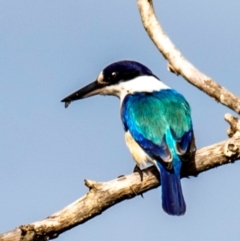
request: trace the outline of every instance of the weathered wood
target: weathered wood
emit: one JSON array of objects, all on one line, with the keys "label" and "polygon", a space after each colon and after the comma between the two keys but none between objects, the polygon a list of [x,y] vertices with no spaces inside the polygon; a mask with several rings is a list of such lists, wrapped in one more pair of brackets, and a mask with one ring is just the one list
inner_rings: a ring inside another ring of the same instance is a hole
[{"label": "weathered wood", "polygon": [[[102,213],[103,211],[124,200],[132,198],[159,186],[159,175],[154,166],[143,170],[143,178],[142,182],[139,173],[133,173],[108,182],[102,182],[100,183],[88,180],[85,180],[85,184],[89,189],[88,193],[82,197],[58,212],[51,215],[45,219],[27,225],[23,225],[7,233],[0,235],[0,241],[18,241],[47,240],[55,238],[63,232],[87,221]],[[195,160],[184,163],[182,174],[182,177],[195,176],[200,173],[222,165],[234,162],[236,160],[240,159],[240,136],[234,136],[228,140],[200,149],[196,153]]]},{"label": "weathered wood", "polygon": [[[133,173],[108,182],[99,183],[85,179],[85,185],[89,187],[88,193],[82,197],[58,212],[51,215],[43,220],[22,226],[6,233],[0,235],[0,241],[20,241],[47,240],[55,238],[63,232],[87,221],[102,213],[103,211],[124,200],[132,198],[159,186],[159,175],[153,166],[143,170],[143,178],[142,182],[139,173]],[[138,0],[138,4],[143,24],[150,37],[163,55],[169,62],[169,70],[184,77],[190,83],[194,85],[218,101],[240,114],[240,99],[202,73],[186,60],[164,32],[161,27],[156,18],[151,0]],[[182,171],[182,177],[195,176],[200,173],[222,165],[234,162],[240,158],[240,121],[236,118],[228,115],[224,118],[230,123],[231,127],[228,132],[230,139],[201,149],[196,152],[195,160],[184,163]]]},{"label": "weathered wood", "polygon": [[240,114],[240,98],[233,94],[225,88],[221,86],[212,79],[206,75],[201,72],[194,66],[188,61],[186,60],[182,54],[172,42],[163,30],[159,22],[156,17],[153,6],[152,0],[137,0],[142,22],[145,29],[151,39],[161,53],[168,62],[168,67],[170,71],[185,78],[188,82],[195,86],[219,102],[235,111],[236,113]]}]

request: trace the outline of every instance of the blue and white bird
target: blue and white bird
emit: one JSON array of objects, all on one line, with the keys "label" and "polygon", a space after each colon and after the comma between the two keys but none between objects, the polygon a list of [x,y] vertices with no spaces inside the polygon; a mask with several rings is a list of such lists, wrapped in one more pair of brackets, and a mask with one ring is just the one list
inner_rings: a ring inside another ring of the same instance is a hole
[{"label": "blue and white bird", "polygon": [[120,98],[120,111],[125,133],[125,140],[132,156],[139,168],[143,167],[148,163],[154,164],[159,171],[162,188],[162,207],[169,215],[183,215],[186,210],[186,206],[183,195],[180,180],[182,161],[188,159],[191,154],[195,152],[195,146],[190,107],[185,98],[179,93],[166,85],[143,64],[133,61],[119,61],[108,66],[100,73],[95,81],[70,95],[62,100],[66,107],[73,101],[99,94],[102,95],[112,95]]}]

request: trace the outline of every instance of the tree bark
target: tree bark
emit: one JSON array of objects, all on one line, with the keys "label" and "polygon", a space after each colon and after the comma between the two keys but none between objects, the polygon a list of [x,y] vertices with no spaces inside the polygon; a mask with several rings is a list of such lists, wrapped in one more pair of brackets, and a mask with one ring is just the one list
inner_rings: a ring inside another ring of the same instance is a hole
[{"label": "tree bark", "polygon": [[[0,235],[0,241],[20,241],[47,240],[55,238],[65,231],[70,229],[91,219],[100,214],[107,209],[120,202],[132,198],[159,186],[159,174],[155,167],[150,167],[143,170],[143,181],[138,173],[133,173],[108,182],[103,182],[99,183],[94,181],[85,180],[85,184],[89,189],[88,193],[63,209],[53,214],[42,220],[27,225],[23,225],[9,232]],[[168,61],[169,70],[176,74],[180,74],[190,83],[194,85],[219,102],[227,106],[239,114],[240,112],[240,99],[229,91],[219,85],[210,78],[202,73],[186,60],[164,32],[156,18],[151,0],[138,0],[139,9],[143,24],[150,37],[162,54]],[[195,158],[183,163],[182,172],[182,177],[195,176],[203,172],[222,165],[228,164],[240,159],[240,120],[228,114],[224,118],[231,124],[228,133],[230,139],[201,149],[197,150]]]},{"label": "tree bark", "polygon": [[153,6],[152,0],[137,0],[140,14],[143,25],[146,31],[151,39],[163,56],[168,62],[168,69],[175,74],[180,75],[190,83],[198,88],[219,102],[233,110],[240,115],[240,99],[225,88],[221,86],[206,75],[202,73],[188,61],[184,57],[182,54],[172,42],[163,30],[159,22],[156,17]]},{"label": "tree bark", "polygon": [[[107,209],[124,200],[133,198],[159,186],[160,185],[158,172],[153,166],[143,170],[143,178],[142,182],[139,173],[133,173],[108,182],[98,182],[87,180],[85,180],[85,184],[89,189],[88,193],[63,209],[49,216],[43,220],[32,223],[27,225],[23,225],[18,228],[6,233],[0,235],[0,241],[20,241],[47,240],[55,238],[65,231],[70,229],[91,219],[100,214]],[[219,166],[231,163],[240,158],[240,135],[236,134],[233,137],[225,141],[197,150],[195,158],[183,164],[182,173],[182,177],[195,176],[203,172]]]}]

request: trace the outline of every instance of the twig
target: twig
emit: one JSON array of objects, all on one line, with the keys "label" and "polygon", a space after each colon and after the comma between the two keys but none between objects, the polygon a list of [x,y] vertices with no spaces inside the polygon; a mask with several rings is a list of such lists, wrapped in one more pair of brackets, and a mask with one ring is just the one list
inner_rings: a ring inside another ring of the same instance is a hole
[{"label": "twig", "polygon": [[[0,234],[0,241],[20,241],[47,240],[55,238],[63,232],[70,229],[91,219],[100,214],[107,209],[124,200],[132,198],[159,186],[158,172],[157,172],[154,167],[150,167],[143,170],[143,181],[138,173],[133,173],[108,182],[100,183],[93,181],[85,180],[85,184],[89,189],[88,193],[79,199],[58,212],[53,214],[45,219],[28,225],[23,225],[16,229],[4,234]],[[240,136],[235,136],[228,140],[201,149],[196,152],[195,159],[185,163],[183,167],[182,177],[195,176],[200,173],[225,164],[231,163],[240,158]]]},{"label": "twig", "polygon": [[227,131],[229,137],[238,136],[240,136],[240,119],[237,119],[239,118],[233,116],[230,114],[225,114],[225,120],[230,124],[230,128]]},{"label": "twig", "polygon": [[235,111],[236,113],[240,114],[240,101],[239,97],[238,97],[227,90],[214,81],[209,77],[202,73],[200,71],[184,58],[180,51],[177,48],[171,41],[162,28],[156,17],[153,6],[152,0],[137,0],[142,22],[146,31],[158,49],[162,54],[164,58],[168,60],[168,67],[170,71],[185,78],[188,82],[195,86],[219,102]]}]

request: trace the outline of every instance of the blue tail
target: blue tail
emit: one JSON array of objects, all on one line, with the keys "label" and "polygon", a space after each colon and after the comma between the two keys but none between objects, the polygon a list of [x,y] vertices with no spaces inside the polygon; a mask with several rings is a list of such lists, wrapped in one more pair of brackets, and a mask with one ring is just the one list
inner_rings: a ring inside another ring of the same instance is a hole
[{"label": "blue tail", "polygon": [[[182,190],[180,180],[180,169],[179,167],[175,168],[171,171],[166,170],[160,163],[157,163],[160,170],[161,177],[162,195],[162,206],[165,212],[166,212],[171,215],[179,216],[184,214],[186,210],[186,206],[182,192]],[[180,162],[180,159],[176,161]]]}]

